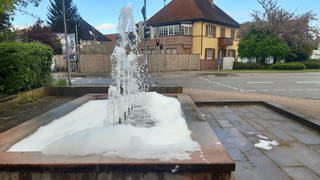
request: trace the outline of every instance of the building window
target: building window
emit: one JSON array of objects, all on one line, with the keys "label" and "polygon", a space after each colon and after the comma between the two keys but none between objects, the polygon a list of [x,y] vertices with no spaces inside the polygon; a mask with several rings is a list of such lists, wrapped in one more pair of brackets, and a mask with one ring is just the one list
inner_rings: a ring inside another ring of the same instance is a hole
[{"label": "building window", "polygon": [[214,26],[208,25],[207,28],[207,36],[212,37],[216,37],[216,27]]},{"label": "building window", "polygon": [[226,29],[222,27],[220,29],[220,37],[225,37],[226,31]]},{"label": "building window", "polygon": [[156,36],[164,36],[181,35],[192,35],[192,25],[190,24],[184,24],[180,25],[177,25],[161,26],[155,29],[158,29],[154,32],[156,32]]},{"label": "building window", "polygon": [[174,26],[168,26],[168,35],[174,35]]},{"label": "building window", "polygon": [[175,35],[179,35],[179,25],[174,25],[173,28],[174,26],[173,33]]},{"label": "building window", "polygon": [[172,54],[176,54],[177,53],[176,49],[172,49],[171,53],[172,51]]},{"label": "building window", "polygon": [[236,51],[232,49],[228,51],[228,57],[232,57],[235,58],[236,56]]},{"label": "building window", "polygon": [[181,25],[180,34],[183,35],[192,35],[192,25],[190,24],[183,24]]},{"label": "building window", "polygon": [[214,49],[210,48],[206,48],[205,51],[205,58],[208,59],[213,59],[214,57]]},{"label": "building window", "polygon": [[233,28],[231,31],[231,38],[234,39],[235,39],[235,30]]}]

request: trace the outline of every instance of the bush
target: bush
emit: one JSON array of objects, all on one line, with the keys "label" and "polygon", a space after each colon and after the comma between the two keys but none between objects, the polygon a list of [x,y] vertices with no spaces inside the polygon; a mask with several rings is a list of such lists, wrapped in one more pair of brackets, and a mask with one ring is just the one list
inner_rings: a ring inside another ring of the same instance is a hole
[{"label": "bush", "polygon": [[265,69],[265,66],[255,63],[249,63],[235,62],[233,66],[233,69],[236,70],[258,70]]},{"label": "bush", "polygon": [[310,60],[305,62],[304,61],[304,65],[305,65],[307,69],[320,69],[320,60]]},{"label": "bush", "polygon": [[303,63],[299,63],[295,62],[294,63],[280,64],[280,63],[278,64],[274,64],[270,66],[270,69],[279,70],[301,70],[306,69],[306,67]]},{"label": "bush", "polygon": [[51,69],[50,69],[52,61],[52,50],[50,47],[43,45],[39,43],[27,43],[11,42],[9,43],[0,43],[0,94],[13,94],[25,90],[29,90],[35,88],[40,87],[45,84],[47,79],[50,74]]}]

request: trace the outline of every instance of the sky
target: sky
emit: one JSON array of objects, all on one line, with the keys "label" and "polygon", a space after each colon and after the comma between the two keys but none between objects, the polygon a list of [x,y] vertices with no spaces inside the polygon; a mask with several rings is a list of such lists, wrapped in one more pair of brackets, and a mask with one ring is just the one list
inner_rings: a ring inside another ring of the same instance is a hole
[{"label": "sky", "polygon": [[[120,10],[123,7],[130,4],[133,6],[135,19],[136,22],[144,20],[141,14],[141,10],[144,0],[72,0],[78,9],[78,11],[82,18],[102,32],[104,34],[116,33],[117,31],[118,18]],[[214,0],[214,3],[222,9],[237,21],[241,23],[251,20],[250,13],[254,10],[262,11],[262,9],[256,0]],[[320,0],[277,0],[278,5],[290,11],[299,14],[309,11],[316,13],[319,20],[312,23],[320,28]],[[41,18],[42,20],[47,21],[48,8],[50,4],[50,0],[42,0],[38,7],[34,7],[30,5],[27,8],[23,9],[29,13]],[[14,27],[19,28],[29,26],[35,23],[36,19],[29,15],[16,12],[13,23]],[[162,8],[164,5],[164,0],[147,0],[147,18],[149,18]],[[166,0],[167,5],[171,0]]]}]

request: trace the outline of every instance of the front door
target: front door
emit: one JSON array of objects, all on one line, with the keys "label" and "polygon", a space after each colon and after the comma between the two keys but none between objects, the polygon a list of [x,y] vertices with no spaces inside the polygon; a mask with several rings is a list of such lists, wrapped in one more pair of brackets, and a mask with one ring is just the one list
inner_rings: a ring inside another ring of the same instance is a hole
[{"label": "front door", "polygon": [[219,48],[218,53],[218,57],[222,59],[225,57],[226,57],[226,49],[222,48]]}]

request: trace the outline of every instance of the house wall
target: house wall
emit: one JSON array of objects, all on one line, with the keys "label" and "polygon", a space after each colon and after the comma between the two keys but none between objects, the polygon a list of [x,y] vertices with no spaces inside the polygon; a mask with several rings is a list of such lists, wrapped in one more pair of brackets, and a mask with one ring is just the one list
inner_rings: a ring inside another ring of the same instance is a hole
[{"label": "house wall", "polygon": [[[238,29],[234,28],[232,28],[215,24],[203,22],[194,22],[193,25],[193,49],[192,53],[195,54],[199,54],[201,55],[201,59],[205,59],[205,50],[206,48],[210,48],[214,49],[214,55],[215,55],[214,59],[216,59],[218,55],[218,50],[219,48],[218,43],[218,39],[220,36],[220,31],[223,26],[226,30],[226,38],[230,38],[231,36],[231,30],[234,29],[236,33],[235,33],[237,38]],[[216,37],[208,37],[206,34],[207,29],[207,25],[211,25],[216,27]],[[237,39],[233,41],[233,45],[225,47],[226,51],[231,50],[236,50],[236,54],[237,56],[238,45],[239,41]]]},{"label": "house wall", "polygon": [[[192,36],[162,36],[164,37],[159,37],[161,45],[162,43],[163,45],[164,50],[167,49],[175,49],[177,54],[191,54],[192,52]],[[151,51],[153,52],[151,53],[159,53],[159,47],[156,46],[156,39],[151,39],[147,41],[148,50]]]}]

